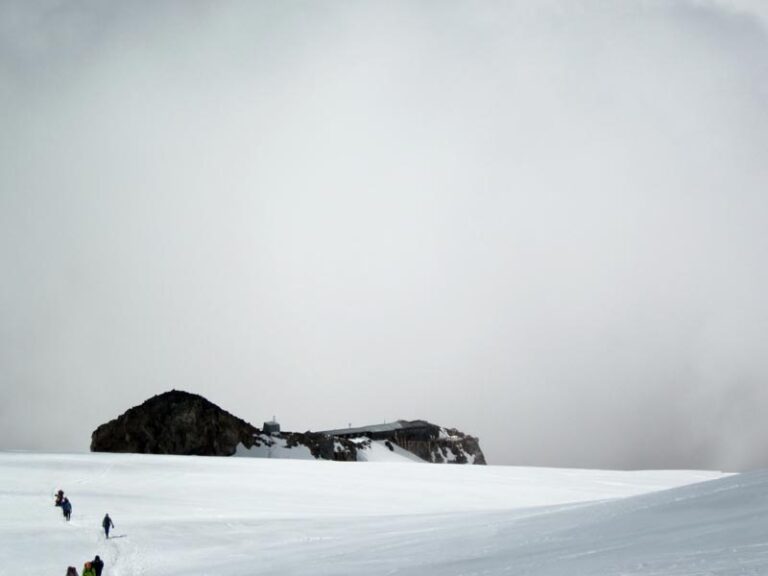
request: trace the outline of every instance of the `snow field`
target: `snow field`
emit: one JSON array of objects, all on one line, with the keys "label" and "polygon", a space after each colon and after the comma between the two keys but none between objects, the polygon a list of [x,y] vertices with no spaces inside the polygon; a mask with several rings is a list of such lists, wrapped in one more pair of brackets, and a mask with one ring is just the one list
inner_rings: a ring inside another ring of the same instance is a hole
[{"label": "snow field", "polygon": [[[732,566],[737,555],[742,566],[765,566],[760,542],[768,542],[762,522],[754,523],[766,506],[758,488],[767,488],[763,476],[751,481],[756,485],[738,483],[747,476],[730,477],[714,472],[668,471],[627,472],[420,464],[392,462],[354,463],[269,459],[97,454],[54,454],[0,453],[0,575],[63,574],[69,564],[79,567],[97,553],[106,561],[105,575],[274,574],[284,575],[435,574],[618,574],[617,566],[629,574],[717,574],[689,570],[709,566]],[[53,492],[62,487],[73,504],[73,519],[68,525],[53,504]],[[107,511],[115,522],[114,539],[105,540],[99,523]],[[715,536],[737,553],[715,553]],[[676,562],[687,571],[662,571]],[[396,457],[384,446],[381,458]]]}]

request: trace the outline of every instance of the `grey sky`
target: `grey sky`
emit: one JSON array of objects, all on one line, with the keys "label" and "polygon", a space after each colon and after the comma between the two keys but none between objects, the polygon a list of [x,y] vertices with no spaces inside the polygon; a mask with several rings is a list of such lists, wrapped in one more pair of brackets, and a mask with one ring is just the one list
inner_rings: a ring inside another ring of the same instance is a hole
[{"label": "grey sky", "polygon": [[768,70],[768,27],[759,3],[691,1],[295,2],[264,2],[2,2],[0,18],[0,449],[86,450],[93,428],[154,394],[173,388],[197,392],[256,425],[275,414],[287,429],[318,429],[420,417],[478,435],[491,463],[597,467],[688,467],[738,469],[768,465]]}]

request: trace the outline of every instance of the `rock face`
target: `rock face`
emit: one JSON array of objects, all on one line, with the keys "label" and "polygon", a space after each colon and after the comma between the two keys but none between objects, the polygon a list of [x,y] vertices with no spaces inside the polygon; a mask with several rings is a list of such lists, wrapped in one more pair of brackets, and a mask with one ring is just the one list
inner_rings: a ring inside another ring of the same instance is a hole
[{"label": "rock face", "polygon": [[98,427],[92,434],[91,452],[108,452],[226,456],[233,455],[238,444],[252,445],[254,436],[259,433],[258,429],[222,409],[199,395],[174,390],[153,397],[136,407],[130,409],[118,418]]},{"label": "rock face", "polygon": [[444,428],[423,420],[406,421],[400,420],[391,423],[345,429],[327,430],[324,434],[340,439],[358,440],[364,438],[372,440],[385,441],[387,446],[394,444],[414,454],[423,460],[434,463],[487,464],[484,455],[480,448],[478,439],[452,428]]},{"label": "rock face", "polygon": [[415,454],[424,460],[435,463],[473,464],[485,465],[486,461],[483,453],[480,448],[478,439],[453,428],[448,429],[429,423],[425,423],[425,427],[412,429],[406,428],[393,438],[394,442]]},{"label": "rock face", "polygon": [[485,465],[486,461],[483,453],[480,447],[478,438],[471,436],[452,428],[449,429],[441,428],[442,435],[435,444],[435,448],[432,452],[432,462],[441,462],[439,461],[458,463],[464,464],[468,463]]},{"label": "rock face", "polygon": [[253,437],[252,445],[242,444],[248,452],[240,451],[238,455],[265,458],[304,458],[303,454],[305,453],[316,459],[343,461],[357,461],[358,444],[346,439],[335,438],[325,434],[307,431],[303,433],[289,432],[277,432],[270,434],[262,433]]}]

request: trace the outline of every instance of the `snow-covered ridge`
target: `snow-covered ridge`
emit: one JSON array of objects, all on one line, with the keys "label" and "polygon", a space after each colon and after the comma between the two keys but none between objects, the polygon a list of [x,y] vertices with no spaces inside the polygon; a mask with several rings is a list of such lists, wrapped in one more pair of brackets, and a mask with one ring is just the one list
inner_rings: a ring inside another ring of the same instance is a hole
[{"label": "snow-covered ridge", "polygon": [[342,461],[432,462],[437,463],[486,464],[477,439],[453,429],[446,429],[424,421],[409,421],[399,420],[388,424],[304,433],[290,433],[274,432],[270,434],[254,433],[251,441],[238,444],[234,455],[240,457],[309,459],[314,458]]},{"label": "snow-covered ridge", "polygon": [[484,454],[480,448],[478,439],[455,429],[444,428],[423,420],[407,421],[403,419],[389,423],[353,428],[328,430],[321,432],[335,438],[346,439],[365,438],[381,441],[392,451],[398,447],[415,455],[423,461],[437,463],[477,464],[486,464]]},{"label": "snow-covered ridge", "polygon": [[[343,461],[399,460],[408,463],[416,458],[427,462],[469,464],[486,464],[478,439],[453,429],[446,429],[422,420],[411,421],[399,420],[388,424],[315,432],[282,432],[276,422],[266,422],[262,430],[224,410],[201,396],[182,391],[172,390],[149,399],[140,405],[130,409],[115,419],[98,427],[92,434],[91,451],[103,452],[255,457],[260,458],[308,458]],[[374,441],[383,443],[390,453],[385,455]]]},{"label": "snow-covered ridge", "polygon": [[[345,443],[337,439],[334,443],[334,453],[339,461],[352,461],[349,446],[351,442],[354,446],[354,461],[367,462],[426,463],[423,459],[391,442],[375,440],[362,436],[351,438]],[[246,448],[243,444],[239,444],[234,455],[238,457],[312,460],[316,459],[309,447],[303,444],[292,444],[287,438],[280,434],[268,435],[260,434],[257,442],[250,448]]]}]

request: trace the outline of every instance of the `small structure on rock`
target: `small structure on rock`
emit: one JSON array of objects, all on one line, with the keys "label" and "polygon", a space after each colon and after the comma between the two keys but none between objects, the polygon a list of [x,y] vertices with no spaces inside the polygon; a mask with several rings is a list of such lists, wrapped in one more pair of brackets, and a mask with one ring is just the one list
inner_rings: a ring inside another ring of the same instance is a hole
[{"label": "small structure on rock", "polygon": [[270,421],[264,422],[262,430],[264,434],[270,435],[281,432],[280,425],[274,418]]}]

